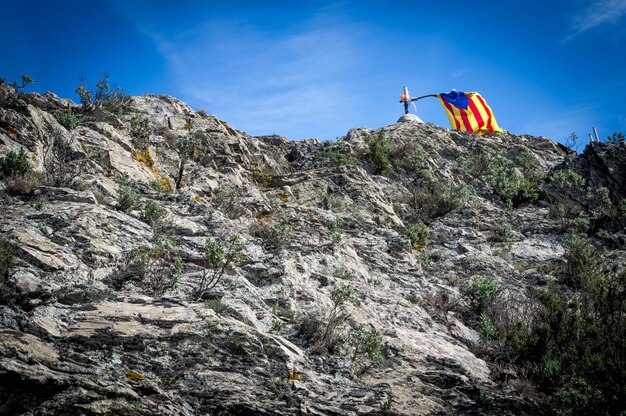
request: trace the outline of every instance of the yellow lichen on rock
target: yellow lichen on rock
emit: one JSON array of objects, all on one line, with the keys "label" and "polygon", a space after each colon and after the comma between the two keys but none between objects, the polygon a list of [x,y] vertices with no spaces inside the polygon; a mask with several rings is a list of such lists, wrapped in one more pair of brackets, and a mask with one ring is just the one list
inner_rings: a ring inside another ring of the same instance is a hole
[{"label": "yellow lichen on rock", "polygon": [[155,166],[155,162],[148,148],[144,148],[141,150],[132,149],[131,153],[134,159],[143,164],[149,168],[153,168]]}]

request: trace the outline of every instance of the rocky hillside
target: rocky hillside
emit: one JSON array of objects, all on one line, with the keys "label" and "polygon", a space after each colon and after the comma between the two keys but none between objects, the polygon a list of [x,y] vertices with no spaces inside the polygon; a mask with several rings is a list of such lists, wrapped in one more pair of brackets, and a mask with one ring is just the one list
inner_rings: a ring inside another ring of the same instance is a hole
[{"label": "rocky hillside", "polygon": [[[624,258],[625,145],[594,144],[579,156],[546,138],[504,134],[488,138],[407,121],[375,130],[357,127],[335,142],[292,141],[280,136],[252,137],[173,98],[153,95],[87,102],[81,106],[52,94],[20,94],[7,85],[0,87],[0,154],[2,158],[0,238],[0,415],[363,415],[538,414],[585,407],[616,415],[623,406],[623,340],[596,346],[597,336],[579,340],[595,353],[618,347],[601,374],[617,389],[609,395],[586,366],[579,385],[569,381],[578,367],[566,360],[564,341],[569,335],[588,336],[584,328],[544,345],[567,322],[554,320],[546,296],[585,307],[617,301],[604,328],[619,336],[624,332],[623,274],[618,274]],[[587,280],[597,272],[607,285],[622,282],[601,302],[585,304]],[[559,320],[578,312],[596,317],[596,311],[564,307]],[[554,324],[552,332],[541,333],[541,327]],[[602,272],[613,264],[613,274]]]}]

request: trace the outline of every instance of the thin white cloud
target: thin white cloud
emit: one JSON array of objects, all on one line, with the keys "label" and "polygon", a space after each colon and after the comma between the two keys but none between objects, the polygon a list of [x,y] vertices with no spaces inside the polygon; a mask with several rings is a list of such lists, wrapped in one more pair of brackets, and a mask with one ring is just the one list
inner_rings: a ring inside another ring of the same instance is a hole
[{"label": "thin white cloud", "polygon": [[180,97],[195,106],[205,108],[237,127],[252,134],[279,133],[295,138],[304,129],[326,139],[348,113],[354,114],[356,107],[345,102],[358,99],[358,92],[351,91],[346,80],[365,63],[360,54],[357,40],[361,33],[358,25],[346,22],[322,9],[308,21],[302,23],[296,28],[278,33],[262,29],[248,22],[208,19],[202,24],[175,35],[162,33],[153,26],[149,29],[138,23],[137,27],[152,40],[166,61],[177,83]]},{"label": "thin white cloud", "polygon": [[607,24],[616,25],[622,18],[626,16],[626,0],[595,0],[574,15],[571,20],[571,32],[565,41],[571,40],[582,33],[597,27]]}]

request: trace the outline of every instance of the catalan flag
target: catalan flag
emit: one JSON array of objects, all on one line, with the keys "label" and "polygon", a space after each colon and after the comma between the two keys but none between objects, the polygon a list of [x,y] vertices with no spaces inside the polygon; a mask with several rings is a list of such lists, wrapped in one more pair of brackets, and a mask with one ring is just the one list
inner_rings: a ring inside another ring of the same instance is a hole
[{"label": "catalan flag", "polygon": [[503,130],[498,125],[492,111],[483,98],[476,92],[469,93],[463,92],[458,92],[453,90],[452,92],[437,94],[446,112],[452,128],[481,134],[488,132],[502,132]]}]

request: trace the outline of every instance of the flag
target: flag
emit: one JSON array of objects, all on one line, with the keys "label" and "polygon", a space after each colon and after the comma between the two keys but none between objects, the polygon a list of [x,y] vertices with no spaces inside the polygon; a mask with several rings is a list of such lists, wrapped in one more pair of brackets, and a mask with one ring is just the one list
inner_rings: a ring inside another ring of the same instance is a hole
[{"label": "flag", "polygon": [[484,99],[477,93],[458,92],[453,90],[453,92],[437,94],[445,110],[452,128],[481,134],[488,132],[502,132],[503,130],[499,127],[491,110]]}]

